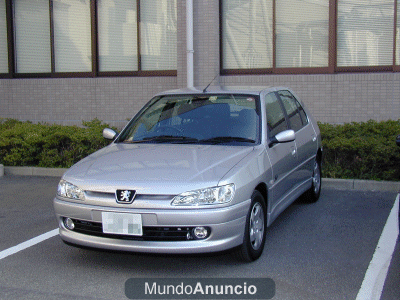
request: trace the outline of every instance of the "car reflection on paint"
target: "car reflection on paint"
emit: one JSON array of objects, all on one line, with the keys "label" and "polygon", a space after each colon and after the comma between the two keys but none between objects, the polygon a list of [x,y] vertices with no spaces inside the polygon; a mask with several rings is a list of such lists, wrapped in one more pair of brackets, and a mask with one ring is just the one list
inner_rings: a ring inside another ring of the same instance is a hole
[{"label": "car reflection on paint", "polygon": [[321,165],[322,147],[319,129],[312,116],[289,88],[263,88],[211,87],[205,90],[187,89],[170,91],[156,95],[127,125],[119,135],[110,129],[103,130],[103,136],[114,141],[110,145],[87,157],[70,168],[61,179],[54,204],[62,240],[71,245],[126,251],[156,253],[199,253],[220,251],[233,248],[245,262],[259,258],[265,245],[267,229],[279,214],[301,195],[314,202],[319,198],[321,187]]}]

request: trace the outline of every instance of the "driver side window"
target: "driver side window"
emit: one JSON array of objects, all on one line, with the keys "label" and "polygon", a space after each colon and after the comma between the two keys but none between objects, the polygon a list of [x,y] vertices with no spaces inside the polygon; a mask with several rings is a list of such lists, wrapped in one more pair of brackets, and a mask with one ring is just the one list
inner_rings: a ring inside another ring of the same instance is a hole
[{"label": "driver side window", "polygon": [[281,105],[275,93],[270,93],[265,96],[266,110],[267,124],[268,130],[268,134],[270,137],[274,136],[283,131],[288,129],[286,119]]},{"label": "driver side window", "polygon": [[291,129],[292,129],[296,132],[305,126],[308,122],[308,120],[304,111],[304,110],[299,103],[292,94],[288,91],[282,91],[278,92],[278,94],[281,99],[287,114],[290,124]]}]

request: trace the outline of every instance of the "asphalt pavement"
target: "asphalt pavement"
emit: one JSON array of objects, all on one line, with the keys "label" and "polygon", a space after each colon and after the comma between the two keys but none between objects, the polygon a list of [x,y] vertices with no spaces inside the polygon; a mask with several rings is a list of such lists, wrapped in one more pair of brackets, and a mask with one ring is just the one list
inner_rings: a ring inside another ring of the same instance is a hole
[{"label": "asphalt pavement", "polygon": [[[206,255],[150,255],[131,253],[108,252],[76,248],[65,245],[57,235],[0,260],[0,299],[126,299],[124,284],[131,278],[252,278],[265,277],[270,278],[276,283],[276,293],[274,299],[356,299],[379,240],[397,195],[394,191],[379,191],[374,184],[374,191],[355,189],[353,181],[348,189],[343,189],[344,185],[338,184],[336,189],[332,182],[323,186],[320,200],[314,204],[308,204],[298,201],[283,212],[267,231],[267,243],[263,254],[259,260],[249,264],[241,263],[229,252]],[[52,201],[56,192],[59,177],[6,175],[0,178],[0,253],[57,228]],[[381,300],[400,300],[400,245],[398,239],[382,293]]]}]

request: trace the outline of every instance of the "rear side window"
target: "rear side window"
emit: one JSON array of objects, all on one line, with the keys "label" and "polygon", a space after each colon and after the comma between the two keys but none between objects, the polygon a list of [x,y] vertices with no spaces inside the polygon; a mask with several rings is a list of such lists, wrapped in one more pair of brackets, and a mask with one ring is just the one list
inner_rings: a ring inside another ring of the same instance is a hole
[{"label": "rear side window", "polygon": [[269,134],[271,137],[276,135],[281,132],[288,129],[286,120],[284,112],[278,98],[275,93],[271,93],[266,95],[265,100],[266,105],[267,125]]},{"label": "rear side window", "polygon": [[307,117],[303,108],[294,96],[288,91],[279,91],[278,94],[281,99],[288,117],[290,125],[290,128],[294,130],[294,131],[298,131],[299,130],[306,125],[307,125],[308,121]]}]

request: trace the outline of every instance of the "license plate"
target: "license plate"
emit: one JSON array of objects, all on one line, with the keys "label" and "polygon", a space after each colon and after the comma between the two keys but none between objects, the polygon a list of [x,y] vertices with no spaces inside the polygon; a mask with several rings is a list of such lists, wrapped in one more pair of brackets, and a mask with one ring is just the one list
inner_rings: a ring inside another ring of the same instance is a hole
[{"label": "license plate", "polygon": [[142,223],[142,218],[140,214],[119,213],[111,212],[102,212],[102,221],[103,233],[114,234],[143,236]]}]

